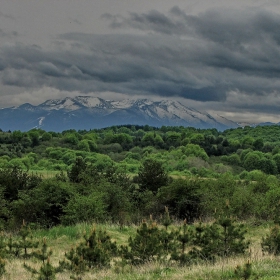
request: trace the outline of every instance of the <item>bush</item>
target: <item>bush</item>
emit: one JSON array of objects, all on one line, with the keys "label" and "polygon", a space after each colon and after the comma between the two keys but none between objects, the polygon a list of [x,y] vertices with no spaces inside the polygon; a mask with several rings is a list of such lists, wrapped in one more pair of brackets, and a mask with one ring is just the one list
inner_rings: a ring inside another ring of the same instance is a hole
[{"label": "bush", "polygon": [[199,180],[195,180],[175,179],[167,186],[160,188],[159,193],[158,191],[158,196],[162,204],[168,206],[170,213],[180,219],[187,219],[188,222],[192,222],[200,216],[201,210],[201,196],[200,191],[201,185]]},{"label": "bush", "polygon": [[156,260],[161,258],[163,253],[164,248],[160,237],[161,233],[156,223],[149,223],[143,222],[141,226],[137,230],[136,236],[134,238],[130,237],[128,241],[129,246],[121,246],[121,250],[120,252],[124,260],[125,260],[134,265],[138,265],[150,261]]},{"label": "bush", "polygon": [[63,224],[67,225],[74,224],[85,221],[86,222],[100,221],[104,220],[106,211],[106,206],[107,206],[104,202],[104,193],[94,192],[89,195],[85,196],[76,194],[71,198],[63,210],[63,215],[61,219]]},{"label": "bush", "polygon": [[65,253],[66,260],[60,263],[60,268],[69,270],[76,275],[69,278],[73,279],[81,279],[84,272],[90,269],[108,267],[110,266],[110,262],[113,257],[117,255],[117,247],[115,242],[112,242],[110,237],[106,231],[93,229],[88,237],[85,233],[84,236],[84,240],[76,248],[72,248],[70,252]]},{"label": "bush", "polygon": [[59,224],[61,218],[63,214],[63,210],[71,196],[72,196],[73,190],[69,184],[65,182],[60,181],[54,178],[46,179],[40,183],[37,187],[32,189],[19,192],[19,199],[14,201],[11,205],[12,209],[13,218],[16,224],[24,219],[29,223],[39,223],[42,225],[47,227]]}]

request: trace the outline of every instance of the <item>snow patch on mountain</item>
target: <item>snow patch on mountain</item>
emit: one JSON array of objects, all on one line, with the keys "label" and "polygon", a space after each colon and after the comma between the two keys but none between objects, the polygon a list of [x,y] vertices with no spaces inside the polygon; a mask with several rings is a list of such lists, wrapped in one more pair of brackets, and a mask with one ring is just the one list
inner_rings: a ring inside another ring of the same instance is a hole
[{"label": "snow patch on mountain", "polygon": [[198,128],[215,128],[222,130],[239,126],[238,124],[221,116],[211,115],[205,112],[201,112],[193,108],[188,107],[177,101],[168,100],[156,101],[152,101],[148,99],[127,99],[115,101],[113,100],[105,100],[98,97],[82,96],[78,96],[73,98],[55,99],[48,100],[37,106],[26,103],[17,107],[5,108],[1,110],[0,119],[0,127],[2,128],[27,130],[32,128],[31,123],[37,127],[49,130],[60,131],[67,129],[84,129],[99,128],[114,125],[135,124],[156,126],[169,125],[192,126]]}]

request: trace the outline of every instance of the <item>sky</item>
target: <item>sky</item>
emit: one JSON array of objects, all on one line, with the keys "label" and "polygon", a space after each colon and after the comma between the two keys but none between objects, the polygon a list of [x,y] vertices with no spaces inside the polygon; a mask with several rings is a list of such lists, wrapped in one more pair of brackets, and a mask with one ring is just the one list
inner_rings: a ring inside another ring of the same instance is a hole
[{"label": "sky", "polygon": [[235,121],[252,123],[270,121],[279,123],[280,101],[280,1],[270,0],[141,0],[1,0],[0,17],[0,108],[14,106],[26,103],[37,105],[47,100],[82,95],[94,96],[112,100],[146,98],[153,100],[177,100],[190,107],[213,114],[217,114]]}]

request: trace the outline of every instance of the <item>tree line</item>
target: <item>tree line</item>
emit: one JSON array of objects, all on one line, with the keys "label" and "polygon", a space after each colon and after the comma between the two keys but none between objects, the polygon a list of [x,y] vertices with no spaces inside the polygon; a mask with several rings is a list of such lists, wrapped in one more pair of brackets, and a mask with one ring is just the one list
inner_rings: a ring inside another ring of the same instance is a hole
[{"label": "tree line", "polygon": [[238,179],[244,179],[253,180],[262,173],[276,175],[280,173],[280,143],[279,138],[280,130],[279,126],[247,127],[227,130],[220,132],[215,129],[200,129],[181,127],[166,127],[156,128],[148,126],[131,126],[115,126],[107,128],[87,131],[66,130],[60,133],[56,132],[48,132],[41,129],[33,129],[27,132],[16,131],[10,132],[0,131],[0,168],[11,168],[16,167],[26,170],[44,170],[67,171],[74,164],[77,157],[82,157],[89,163],[93,164],[100,168],[114,164],[126,168],[127,172],[137,174],[143,160],[150,158],[160,161],[169,173],[175,175],[207,177],[216,178],[222,174],[228,172],[232,173]]}]

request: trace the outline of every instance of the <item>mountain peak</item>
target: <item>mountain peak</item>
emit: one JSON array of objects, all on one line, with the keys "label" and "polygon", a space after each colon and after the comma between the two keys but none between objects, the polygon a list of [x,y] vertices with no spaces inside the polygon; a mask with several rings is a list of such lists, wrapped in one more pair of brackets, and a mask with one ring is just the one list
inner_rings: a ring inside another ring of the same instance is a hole
[{"label": "mountain peak", "polygon": [[18,129],[23,130],[28,130],[34,127],[39,127],[46,130],[60,131],[68,129],[87,129],[100,128],[115,125],[133,124],[138,125],[149,125],[159,127],[163,125],[172,126],[192,126],[198,128],[215,128],[222,130],[234,127],[238,127],[238,124],[219,116],[215,117],[207,113],[201,112],[193,108],[190,108],[175,100],[170,100],[152,101],[148,99],[127,99],[115,101],[111,100],[105,100],[99,97],[85,96],[78,96],[76,97],[68,97],[61,99],[50,99],[37,106],[34,106],[28,103],[15,108],[8,108],[4,110],[0,110],[0,128],[10,130]]}]

